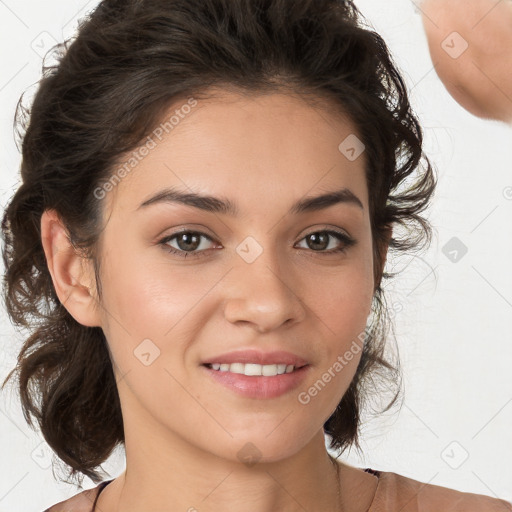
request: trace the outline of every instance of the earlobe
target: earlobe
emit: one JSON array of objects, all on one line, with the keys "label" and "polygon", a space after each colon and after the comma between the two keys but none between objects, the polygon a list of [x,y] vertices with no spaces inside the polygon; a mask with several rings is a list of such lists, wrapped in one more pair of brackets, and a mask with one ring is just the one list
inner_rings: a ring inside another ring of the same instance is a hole
[{"label": "earlobe", "polygon": [[45,210],[41,217],[41,241],[45,254],[48,268],[51,275],[56,293],[60,301],[77,322],[85,326],[100,326],[100,319],[97,306],[97,301],[90,291],[91,275],[89,261],[85,261],[75,250],[68,237],[67,231],[58,214],[55,210]]}]

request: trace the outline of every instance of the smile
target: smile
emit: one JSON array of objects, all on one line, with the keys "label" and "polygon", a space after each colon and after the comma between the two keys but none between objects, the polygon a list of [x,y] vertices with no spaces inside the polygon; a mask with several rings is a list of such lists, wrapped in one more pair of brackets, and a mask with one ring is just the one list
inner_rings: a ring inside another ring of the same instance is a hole
[{"label": "smile", "polygon": [[[309,364],[299,367],[281,364],[273,365],[267,365],[235,363],[229,364],[213,363],[211,364],[204,364],[200,367],[212,380],[233,392],[246,398],[265,399],[275,398],[291,391],[299,386],[303,381],[311,368]],[[271,373],[267,375],[262,372]]]},{"label": "smile", "polygon": [[297,368],[293,365],[279,364],[262,365],[255,363],[214,363],[206,365],[214,370],[224,372],[228,372],[247,375],[245,376],[274,376],[292,372]]}]

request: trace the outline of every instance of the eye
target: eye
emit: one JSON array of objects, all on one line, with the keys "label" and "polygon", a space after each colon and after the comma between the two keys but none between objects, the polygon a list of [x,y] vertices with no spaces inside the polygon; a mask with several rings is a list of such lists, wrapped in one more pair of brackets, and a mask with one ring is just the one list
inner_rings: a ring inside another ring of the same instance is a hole
[{"label": "eye", "polygon": [[[313,249],[313,252],[318,252],[326,254],[338,253],[347,251],[351,247],[355,245],[356,241],[344,233],[333,230],[325,230],[313,232],[305,236],[302,240],[306,240],[307,247]],[[338,241],[341,245],[326,251],[325,249],[330,246],[330,242],[333,238]]]},{"label": "eye", "polygon": [[[197,231],[183,230],[161,239],[158,243],[163,246],[164,250],[182,257],[186,257],[190,255],[194,257],[200,256],[200,253],[206,250],[201,242],[202,238],[212,241],[210,237],[203,233]],[[177,248],[171,247],[168,243],[175,239],[178,246]],[[191,252],[197,250],[201,247],[201,251],[197,252]]]},{"label": "eye", "polygon": [[[196,257],[200,256],[208,249],[207,244],[202,243],[202,238],[212,242],[212,238],[202,232],[187,230],[183,230],[163,238],[158,243],[166,251],[181,257],[185,257],[189,256]],[[310,233],[301,240],[305,240],[308,247],[314,252],[318,252],[324,254],[328,254],[345,252],[351,247],[356,244],[355,240],[342,232],[331,230],[323,230]],[[326,250],[334,239],[334,248]],[[176,243],[177,247],[169,245],[170,242]],[[336,248],[336,240],[339,244]]]}]

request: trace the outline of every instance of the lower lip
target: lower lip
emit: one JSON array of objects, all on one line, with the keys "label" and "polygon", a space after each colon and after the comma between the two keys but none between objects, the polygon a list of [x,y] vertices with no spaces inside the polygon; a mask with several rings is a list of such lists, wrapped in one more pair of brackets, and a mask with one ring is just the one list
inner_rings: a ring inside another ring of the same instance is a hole
[{"label": "lower lip", "polygon": [[204,365],[200,366],[215,380],[238,394],[248,398],[265,399],[278,397],[290,391],[298,386],[304,379],[309,370],[310,365],[304,366],[292,372],[273,376],[248,376],[227,371],[214,370]]}]

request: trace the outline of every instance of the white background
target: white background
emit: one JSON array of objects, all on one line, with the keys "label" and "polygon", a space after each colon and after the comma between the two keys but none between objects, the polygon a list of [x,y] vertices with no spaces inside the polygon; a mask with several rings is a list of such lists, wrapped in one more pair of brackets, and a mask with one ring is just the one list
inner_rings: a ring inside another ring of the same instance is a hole
[{"label": "white background", "polygon": [[[439,185],[428,215],[434,226],[434,240],[429,249],[420,255],[402,257],[396,267],[406,269],[389,287],[389,303],[396,307],[396,336],[404,374],[405,398],[403,407],[364,424],[362,442],[365,456],[362,460],[353,452],[342,457],[353,465],[395,472],[436,485],[512,500],[512,292],[512,129],[502,123],[479,119],[466,112],[451,98],[436,75],[428,50],[419,14],[411,0],[356,0],[357,6],[386,41],[407,84],[411,101],[425,131],[425,150],[439,171]],[[0,78],[1,123],[0,184],[0,206],[4,207],[17,186],[20,157],[14,144],[12,128],[14,110],[20,94],[39,80],[42,52],[55,42],[72,35],[78,18],[97,4],[96,0],[49,0],[45,2],[0,0],[1,73]],[[41,436],[27,427],[15,397],[4,391],[0,403],[0,511],[37,512],[78,492],[77,488],[55,482],[49,465],[50,453]],[[0,311],[1,360],[0,379],[12,368],[21,342],[2,307]],[[469,251],[455,264],[441,250],[455,236]],[[121,449],[103,468],[112,470],[112,478],[125,468]],[[86,478],[83,486],[92,488],[93,482]]]}]

